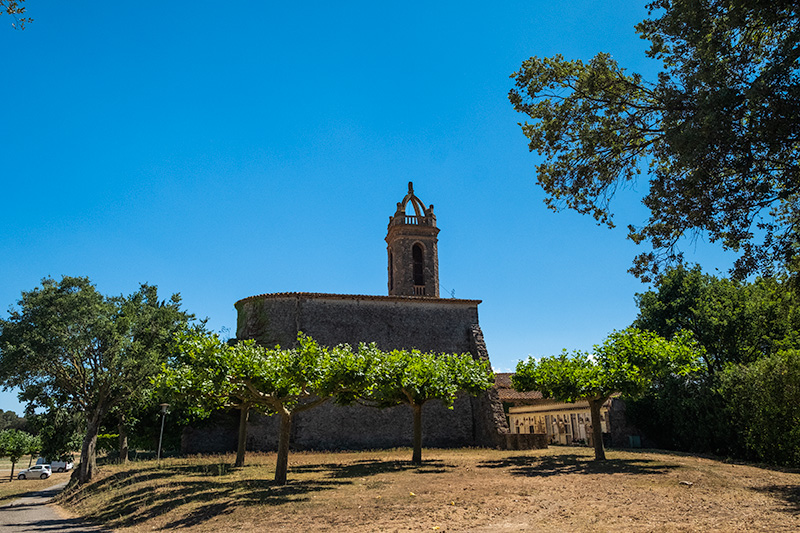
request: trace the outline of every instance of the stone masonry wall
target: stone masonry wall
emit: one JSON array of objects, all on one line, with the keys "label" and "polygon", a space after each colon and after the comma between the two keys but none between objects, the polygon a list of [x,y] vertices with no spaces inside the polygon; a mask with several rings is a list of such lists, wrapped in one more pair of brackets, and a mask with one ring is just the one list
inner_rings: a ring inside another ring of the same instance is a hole
[{"label": "stone masonry wall", "polygon": [[466,300],[395,296],[361,296],[296,293],[282,293],[250,297],[238,302],[237,339],[255,339],[266,346],[292,346],[300,330],[324,345],[349,344],[356,345],[360,342],[374,342],[383,350],[416,348],[424,352],[474,353],[471,326],[478,323],[477,307],[480,300]]},{"label": "stone masonry wall", "polygon": [[[315,408],[298,414],[293,421],[292,447],[299,450],[320,449],[373,449],[403,446],[411,446],[413,430],[411,409],[405,405],[384,409],[380,409],[361,405],[341,406],[329,401]],[[423,445],[427,447],[447,447],[473,444],[473,424],[470,398],[461,397],[456,400],[453,410],[448,410],[438,401],[427,402],[423,408]],[[263,451],[277,450],[278,418],[260,415],[252,415],[248,432],[248,449]]]}]

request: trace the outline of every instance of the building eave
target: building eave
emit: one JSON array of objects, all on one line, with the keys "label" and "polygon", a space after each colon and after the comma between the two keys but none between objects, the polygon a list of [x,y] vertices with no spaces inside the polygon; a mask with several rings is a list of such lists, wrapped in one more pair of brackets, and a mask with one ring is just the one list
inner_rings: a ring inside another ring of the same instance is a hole
[{"label": "building eave", "polygon": [[397,296],[363,295],[319,293],[301,292],[281,292],[277,293],[267,293],[251,296],[239,300],[234,304],[236,308],[241,304],[255,300],[288,298],[305,299],[330,300],[367,301],[400,302],[407,303],[411,302],[427,304],[464,305],[476,306],[482,302],[482,300],[431,297],[427,296]]}]

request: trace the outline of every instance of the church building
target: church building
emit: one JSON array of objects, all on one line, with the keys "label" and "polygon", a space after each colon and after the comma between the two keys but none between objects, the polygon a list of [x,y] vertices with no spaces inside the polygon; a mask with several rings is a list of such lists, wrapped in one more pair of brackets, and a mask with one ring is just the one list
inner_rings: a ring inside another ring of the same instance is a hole
[{"label": "church building", "polygon": [[[413,184],[409,183],[407,193],[390,217],[386,236],[388,267],[388,295],[359,295],[292,292],[260,294],[239,300],[235,305],[238,313],[236,334],[238,339],[253,339],[266,346],[293,346],[300,331],[324,345],[375,343],[383,350],[416,348],[424,352],[472,354],[474,358],[489,359],[478,319],[478,306],[481,301],[439,297],[438,228],[432,205],[426,206],[414,193]],[[296,415],[291,444],[295,449],[354,449],[410,446],[412,437],[412,412],[407,406],[379,409],[360,405],[342,406],[328,402]],[[437,447],[464,446],[504,446],[508,429],[507,420],[495,388],[477,397],[461,396],[450,411],[434,400],[423,407],[423,445]],[[248,450],[271,450],[277,447],[278,417],[253,416],[248,427]],[[184,435],[184,452],[219,451],[221,439],[232,439],[223,447],[235,448],[236,432],[221,432],[216,438],[193,436],[191,430]]]}]

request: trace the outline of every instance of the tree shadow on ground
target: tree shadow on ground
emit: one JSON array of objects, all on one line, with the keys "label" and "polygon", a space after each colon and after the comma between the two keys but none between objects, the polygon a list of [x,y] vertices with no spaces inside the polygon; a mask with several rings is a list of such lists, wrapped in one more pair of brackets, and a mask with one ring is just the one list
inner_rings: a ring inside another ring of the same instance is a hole
[{"label": "tree shadow on ground", "polygon": [[478,468],[509,468],[512,475],[530,477],[546,477],[565,474],[663,474],[678,467],[644,459],[608,459],[604,461],[596,461],[585,456],[573,454],[565,454],[552,456],[512,456],[501,460],[485,461],[478,464]]},{"label": "tree shadow on ground", "polygon": [[[57,496],[63,487],[60,483],[49,487],[34,489],[20,493],[14,493],[4,496],[0,496],[0,507],[6,506],[19,499],[34,497],[39,497],[47,499]],[[26,507],[26,504],[18,504],[13,507],[18,508]],[[37,505],[35,502],[31,506]]]},{"label": "tree shadow on ground", "polygon": [[33,490],[17,493],[11,493],[6,495],[0,496],[0,507],[8,504],[18,499],[27,497],[35,494],[39,490]]},{"label": "tree shadow on ground", "polygon": [[236,467],[229,463],[225,462],[218,463],[196,464],[174,465],[164,466],[163,469],[177,474],[186,475],[213,476],[224,476],[242,468]]},{"label": "tree shadow on ground", "polygon": [[88,528],[85,522],[79,518],[60,518],[56,519],[48,519],[38,520],[33,523],[27,521],[5,524],[13,531],[34,531],[42,533],[49,532],[64,533],[62,532],[86,533],[90,531],[100,533],[111,533],[111,531],[97,526],[92,526]]},{"label": "tree shadow on ground", "polygon": [[350,479],[367,477],[389,472],[441,473],[456,467],[439,460],[424,461],[421,466],[402,461],[359,460],[354,462],[293,465],[290,469],[290,475],[307,474],[316,479],[291,482],[282,486],[266,479],[225,479],[228,475],[238,470],[226,463],[194,465],[169,465],[119,472],[63,495],[62,502],[71,504],[78,503],[90,494],[114,490],[116,495],[101,508],[87,517],[112,529],[131,527],[158,517],[175,518],[161,527],[168,530],[199,525],[215,517],[232,513],[238,508],[249,506],[279,506],[292,502],[307,501],[314,492],[330,490],[353,483]]},{"label": "tree shadow on ground", "polygon": [[69,501],[72,503],[76,503],[89,496],[109,489],[113,487],[118,489],[119,487],[139,484],[158,479],[171,477],[173,474],[165,470],[159,470],[154,467],[145,469],[122,471],[85,485],[70,485],[58,496],[57,500]]},{"label": "tree shadow on ground", "polygon": [[165,525],[166,529],[197,525],[214,517],[231,513],[237,508],[251,505],[274,506],[308,499],[310,493],[334,488],[348,482],[329,480],[296,482],[281,486],[267,480],[247,480],[228,482],[188,479],[175,479],[171,481],[167,478],[160,481],[166,485],[156,487],[143,481],[128,484],[125,490],[107,502],[104,508],[91,514],[88,518],[113,529],[133,526],[157,517],[171,515],[181,507],[188,506],[192,509],[185,515]]},{"label": "tree shadow on ground", "polygon": [[756,488],[755,490],[772,496],[784,502],[785,505],[780,508],[781,511],[796,515],[800,515],[800,485],[772,485],[766,487]]},{"label": "tree shadow on ground", "polygon": [[312,473],[316,472],[327,473],[327,477],[338,479],[345,478],[362,478],[383,473],[411,471],[424,474],[443,473],[456,467],[439,460],[428,460],[417,466],[409,461],[359,460],[351,463],[327,463],[304,465],[296,465],[291,468],[292,472]]},{"label": "tree shadow on ground", "polygon": [[[144,467],[121,471],[96,481],[86,486],[70,487],[70,489],[78,488],[82,494],[86,496],[107,490],[112,487],[116,488],[143,483],[154,480],[171,478],[176,475],[193,476],[225,476],[234,471],[234,467],[228,463],[210,463],[197,465],[169,465]],[[62,499],[70,499],[73,503],[79,500],[72,494],[76,491],[68,489],[63,495]]]}]

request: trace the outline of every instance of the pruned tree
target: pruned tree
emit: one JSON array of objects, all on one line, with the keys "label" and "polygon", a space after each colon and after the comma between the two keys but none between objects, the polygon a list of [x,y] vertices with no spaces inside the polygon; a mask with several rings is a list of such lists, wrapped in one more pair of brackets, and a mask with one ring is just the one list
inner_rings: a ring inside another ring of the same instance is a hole
[{"label": "pruned tree", "polygon": [[589,403],[592,427],[592,437],[596,460],[605,460],[600,415],[603,404],[616,392],[628,397],[636,397],[646,392],[652,381],[658,377],[673,373],[684,374],[697,370],[697,362],[701,352],[687,331],[669,341],[651,332],[629,328],[611,334],[601,346],[595,346],[591,354],[579,351],[571,353],[564,351],[561,355],[520,361],[512,378],[512,386],[519,391],[540,391],[544,397],[566,402],[585,400]]},{"label": "pruned tree", "polygon": [[60,398],[71,408],[84,414],[86,426],[77,476],[79,482],[89,482],[96,470],[96,438],[103,418],[114,407],[121,406],[139,390],[150,385],[151,378],[157,375],[177,332],[186,328],[193,317],[180,309],[180,297],[176,294],[168,301],[159,301],[156,287],[145,285],[129,296],[106,297],[99,293],[87,278],[64,277],[60,282],[44,278],[41,286],[23,294],[18,307],[11,309],[9,319],[0,321],[0,383],[7,387],[19,387],[31,407],[50,405],[52,398]]},{"label": "pruned tree", "polygon": [[277,414],[280,418],[280,425],[275,478],[277,484],[282,485],[286,483],[291,429],[295,415],[315,407],[332,398],[342,403],[352,402],[368,385],[366,380],[371,359],[371,348],[362,345],[355,353],[349,346],[342,345],[331,348],[321,346],[309,337],[299,334],[295,349],[266,349],[250,341],[239,342],[233,349],[237,362],[237,380],[246,386],[253,396],[254,400],[267,408],[269,414]]},{"label": "pruned tree", "polygon": [[168,364],[164,364],[161,373],[155,381],[161,397],[167,398],[188,413],[190,418],[203,419],[220,409],[233,408],[239,410],[238,440],[235,467],[244,466],[245,458],[248,420],[251,409],[259,406],[254,401],[248,388],[233,379],[235,362],[232,346],[221,341],[218,335],[200,330],[194,330],[180,336],[175,356]]},{"label": "pruned tree", "polygon": [[178,398],[196,398],[195,409],[199,415],[208,414],[216,408],[234,406],[240,409],[239,437],[237,464],[243,464],[247,419],[245,412],[254,407],[268,414],[280,416],[275,482],[280,485],[287,483],[288,459],[292,423],[296,414],[315,407],[332,398],[341,403],[350,403],[361,395],[367,386],[368,366],[374,358],[375,347],[361,346],[356,352],[346,345],[329,348],[321,346],[309,337],[299,334],[295,349],[264,348],[250,339],[232,345],[222,344],[215,335],[185,340],[182,344],[183,358],[172,368],[165,366],[162,381]]},{"label": "pruned tree", "polygon": [[642,201],[650,210],[650,218],[642,227],[629,226],[628,237],[637,243],[649,241],[654,251],[638,254],[630,271],[646,281],[658,276],[663,265],[682,262],[681,238],[703,236],[739,254],[731,270],[737,279],[757,271],[766,274],[798,267],[800,177],[800,9],[795,0],[707,0],[692,2],[653,0],[648,6],[651,17],[635,27],[637,32],[651,43],[647,56],[662,63],[656,79],[647,82],[640,74],[629,73],[605,52],[588,61],[530,57],[512,77],[515,85],[508,95],[516,110],[529,116],[531,121],[520,124],[532,150],[545,157],[537,167],[537,180],[547,194],[546,204],[555,210],[565,207],[593,216],[599,224],[613,226],[610,201],[618,188],[634,183],[643,171],[649,176],[649,191]]},{"label": "pruned tree", "polygon": [[364,400],[379,407],[391,407],[405,404],[409,406],[413,414],[413,441],[412,463],[422,464],[422,409],[425,403],[436,399],[451,409],[459,391],[474,395],[489,389],[495,380],[487,361],[475,359],[471,354],[445,354],[423,353],[417,350],[394,350],[390,352],[379,352],[377,362],[372,366],[369,380],[371,386]]}]

